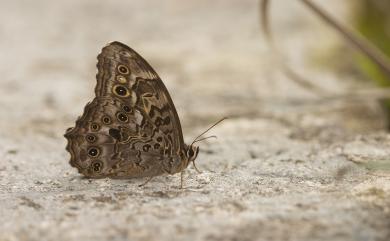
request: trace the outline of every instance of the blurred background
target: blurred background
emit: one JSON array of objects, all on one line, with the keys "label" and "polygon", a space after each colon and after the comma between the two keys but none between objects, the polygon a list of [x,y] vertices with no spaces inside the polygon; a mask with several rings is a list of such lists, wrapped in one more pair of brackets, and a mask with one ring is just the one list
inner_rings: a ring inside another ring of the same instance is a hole
[{"label": "blurred background", "polygon": [[[385,128],[388,123],[376,98],[347,98],[356,91],[377,85],[388,86],[388,77],[379,72],[378,68],[357,51],[353,51],[335,30],[323,23],[321,19],[299,2],[288,3],[275,1],[269,10],[270,20],[275,41],[279,45],[283,61],[298,74],[316,87],[312,89],[298,84],[283,73],[277,59],[265,40],[260,25],[260,10],[258,1],[189,1],[185,2],[170,0],[166,2],[148,1],[137,3],[130,1],[112,1],[103,4],[92,1],[62,1],[54,3],[40,0],[4,2],[1,11],[0,46],[1,50],[0,69],[2,74],[1,87],[2,132],[8,130],[7,125],[18,119],[17,129],[24,131],[49,131],[44,125],[50,121],[52,135],[62,134],[58,130],[71,124],[88,100],[92,99],[96,70],[96,56],[104,45],[111,41],[120,41],[132,47],[148,60],[167,85],[186,128],[198,123],[208,123],[223,116],[240,117],[260,116],[269,117],[290,114],[295,117],[303,112],[328,116],[328,125],[344,123],[347,130],[362,131]],[[334,6],[329,2],[319,5],[337,20],[359,31],[374,42],[385,53],[389,52],[387,27],[389,21],[384,9],[389,9],[386,1],[344,1]]]},{"label": "blurred background", "polygon": [[[158,210],[155,215],[171,215],[178,208],[176,203],[162,203],[159,207],[172,209],[163,211],[147,205],[144,196],[155,198],[161,194],[169,202],[176,194],[190,205],[182,207],[195,210],[197,197],[171,193],[164,196],[159,189],[170,188],[163,185],[140,192],[134,183],[123,186],[107,180],[92,182],[74,177],[79,175],[67,164],[69,157],[65,150],[64,132],[82,113],[84,105],[93,98],[94,92],[97,56],[103,46],[112,41],[120,41],[134,49],[152,65],[168,88],[179,114],[187,142],[212,123],[224,116],[231,118],[216,129],[219,140],[204,143],[202,158],[214,161],[200,163],[201,167],[229,172],[248,159],[254,161],[230,177],[216,188],[210,185],[209,193],[225,194],[206,201],[226,211],[222,203],[240,198],[245,185],[277,185],[270,191],[261,191],[251,186],[247,190],[257,190],[247,212],[273,214],[275,209],[257,211],[259,197],[268,198],[279,193],[289,181],[280,184],[272,177],[301,175],[302,180],[323,184],[328,182],[316,178],[343,176],[349,169],[342,169],[344,142],[364,139],[363,135],[373,136],[372,147],[378,147],[377,142],[388,143],[390,103],[387,88],[390,84],[390,77],[305,5],[304,1],[272,1],[267,12],[275,49],[271,48],[262,28],[260,1],[250,0],[212,1],[200,0],[186,1],[172,0],[122,1],[67,0],[63,1],[37,0],[32,1],[24,0],[10,1],[0,0],[0,171],[1,193],[6,209],[11,210],[16,204],[33,207],[33,211],[21,209],[15,214],[8,212],[1,214],[5,240],[39,240],[40,235],[54,237],[61,232],[51,229],[53,222],[66,234],[63,238],[69,240],[92,235],[86,231],[90,213],[102,213],[100,217],[116,218],[110,206],[98,206],[79,217],[71,209],[57,210],[70,194],[74,210],[80,210],[87,201],[75,200],[72,191],[92,196],[108,185],[115,195],[115,185],[125,193],[133,185],[131,200],[144,208],[142,213],[135,213],[138,206],[130,207],[120,215],[130,212],[142,216],[150,210]],[[386,0],[314,1],[335,20],[363,36],[385,56],[390,55],[390,2]],[[332,210],[324,223],[330,224],[328,240],[355,240],[356,236],[371,238],[363,240],[379,240],[389,234],[383,222],[389,216],[374,216],[369,230],[360,229],[368,224],[363,220],[354,227],[361,232],[347,231],[345,235],[337,236],[344,221],[334,220],[334,216],[350,204]],[[225,240],[223,234],[227,227],[237,227],[238,221],[221,215],[214,219],[206,215],[202,221],[213,220],[216,230],[208,230],[209,225],[179,228],[160,230],[161,222],[154,222],[155,232],[168,240],[172,232],[184,235],[192,235],[197,240],[207,236],[213,240]],[[136,223],[140,241],[154,236],[143,229],[149,219],[145,217],[139,222],[122,217],[111,232],[95,231],[104,236],[113,233],[128,237],[127,226]],[[270,156],[280,155],[290,148],[285,160],[314,160],[313,155],[325,155],[316,165],[310,162],[300,171],[279,164],[264,166]],[[283,240],[283,233],[295,227],[282,222],[268,226],[268,219],[264,218],[267,227],[281,232],[266,233],[277,240]],[[308,229],[302,229],[296,240],[314,240],[318,226],[309,226],[316,222],[309,218]],[[375,152],[383,158],[390,154],[389,144],[385,144],[381,150],[360,148],[360,143],[351,152],[363,150],[366,157]],[[340,154],[341,161],[328,168],[324,163],[335,153]],[[363,214],[349,214],[350,221],[371,219],[361,217],[377,212],[370,210]],[[258,236],[256,224],[248,232],[248,241]],[[269,182],[248,180],[263,176],[273,179]],[[227,207],[240,213],[242,203]],[[199,178],[213,180],[220,177],[205,174]],[[172,218],[181,222],[181,208]],[[329,197],[329,209],[339,197]],[[380,169],[388,172],[390,165],[381,163]],[[356,182],[356,176],[348,180],[345,188]],[[178,181],[172,177],[160,181],[169,183]],[[249,222],[248,216],[239,216],[238,220]],[[354,169],[354,175],[363,175],[364,171]],[[245,227],[240,226],[234,231],[242,234]],[[229,192],[239,186],[238,196]],[[45,222],[35,223],[42,213]],[[304,157],[293,157],[305,153],[310,149],[311,153]],[[264,170],[263,174],[253,174],[251,170]],[[298,214],[302,206],[293,206]],[[97,227],[104,226],[105,222],[96,222]],[[322,189],[313,186],[313,192]],[[40,230],[31,234],[31,228]],[[44,204],[56,211],[49,211]],[[264,199],[273,203],[279,201]]]},{"label": "blurred background", "polygon": [[[282,72],[274,53],[267,44],[261,31],[259,1],[189,1],[185,3],[171,0],[166,2],[148,1],[137,3],[130,1],[111,1],[107,3],[98,3],[94,1],[66,1],[53,3],[46,1],[22,1],[4,2],[1,11],[0,45],[2,56],[0,62],[2,99],[0,103],[3,116],[1,123],[5,127],[13,120],[18,119],[18,128],[25,127],[24,131],[46,131],[43,123],[51,122],[53,135],[59,134],[58,129],[70,125],[88,100],[92,99],[96,69],[96,56],[104,45],[115,40],[123,42],[133,48],[148,60],[160,75],[170,91],[184,126],[190,126],[202,120],[207,123],[222,116],[242,117],[283,115],[287,112],[298,114],[303,111],[328,116],[328,124],[343,121],[348,129],[361,131],[384,128],[386,124],[375,98],[355,99],[345,98],[346,94],[353,93],[353,89],[364,89],[377,83],[385,87],[388,82],[367,59],[357,52],[351,50],[336,31],[324,24],[319,17],[298,1],[289,3],[274,1],[269,12],[274,38],[283,53],[283,60],[302,77],[318,87],[314,90],[302,87]],[[360,31],[387,53],[388,49],[388,34],[385,30],[389,20],[383,9],[386,1],[345,1],[334,6],[330,3],[320,5],[336,19]]]}]

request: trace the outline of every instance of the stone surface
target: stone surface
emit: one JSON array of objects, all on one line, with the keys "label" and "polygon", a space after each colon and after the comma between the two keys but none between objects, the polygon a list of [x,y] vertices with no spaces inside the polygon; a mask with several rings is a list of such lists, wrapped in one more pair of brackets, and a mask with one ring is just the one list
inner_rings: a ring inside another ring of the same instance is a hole
[{"label": "stone surface", "polygon": [[[0,10],[0,76],[0,240],[225,240],[390,240],[390,136],[384,129],[382,114],[375,100],[338,98],[352,88],[364,88],[364,83],[354,82],[352,75],[342,75],[309,64],[310,53],[322,51],[340,39],[297,2],[275,1],[272,10],[276,37],[294,69],[328,92],[323,94],[303,88],[281,73],[259,30],[257,1],[118,1],[37,1],[4,1]],[[145,179],[115,180],[108,179],[90,180],[81,177],[68,163],[69,155],[65,150],[65,140],[62,136],[66,128],[72,125],[93,93],[96,57],[102,46],[113,40],[121,41],[131,46],[149,61],[163,79],[171,94],[181,118],[186,140],[190,140],[222,116],[231,117],[212,131],[219,139],[202,142],[197,164],[203,171],[200,175],[191,167],[187,170],[184,189],[180,189],[180,175],[157,177],[144,187],[138,187]],[[331,0],[325,7],[341,19],[348,17],[348,10],[337,1]]]}]

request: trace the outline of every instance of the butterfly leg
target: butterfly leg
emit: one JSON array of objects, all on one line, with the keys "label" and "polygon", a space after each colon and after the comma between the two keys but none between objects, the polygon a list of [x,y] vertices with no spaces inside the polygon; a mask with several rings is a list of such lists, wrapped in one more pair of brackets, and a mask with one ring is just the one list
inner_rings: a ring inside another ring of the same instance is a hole
[{"label": "butterfly leg", "polygon": [[182,170],[180,174],[181,182],[180,188],[183,189],[184,175],[184,171],[185,173],[184,169],[183,172]]},{"label": "butterfly leg", "polygon": [[202,173],[196,166],[195,164],[195,160],[192,161],[194,167],[198,174],[199,172],[199,174]]},{"label": "butterfly leg", "polygon": [[139,185],[139,187],[143,187],[144,186],[154,178],[154,176],[149,177],[144,183],[143,183]]}]

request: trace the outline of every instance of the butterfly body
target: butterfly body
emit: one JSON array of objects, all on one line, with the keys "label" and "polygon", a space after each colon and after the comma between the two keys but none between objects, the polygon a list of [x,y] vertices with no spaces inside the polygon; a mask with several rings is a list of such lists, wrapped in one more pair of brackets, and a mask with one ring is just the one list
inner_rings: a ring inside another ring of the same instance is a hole
[{"label": "butterfly body", "polygon": [[70,164],[85,176],[97,178],[104,177],[121,178],[144,177],[152,177],[166,173],[171,174],[183,171],[189,163],[194,161],[199,151],[198,147],[184,144],[180,122],[175,108],[166,88],[157,74],[152,68],[142,57],[129,47],[119,42],[113,42],[103,48],[98,57],[98,65],[97,84],[95,90],[96,97],[86,105],[83,115],[76,121],[75,127],[68,129],[65,136],[68,141],[67,149],[71,155]]}]

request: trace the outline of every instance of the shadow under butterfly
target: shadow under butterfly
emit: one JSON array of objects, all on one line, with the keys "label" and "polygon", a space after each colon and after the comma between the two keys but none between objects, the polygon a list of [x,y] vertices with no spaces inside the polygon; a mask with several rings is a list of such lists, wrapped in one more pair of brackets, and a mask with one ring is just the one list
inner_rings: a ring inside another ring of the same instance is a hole
[{"label": "shadow under butterfly", "polygon": [[98,63],[97,84],[95,90],[96,97],[85,106],[83,115],[77,119],[75,127],[68,129],[64,135],[68,142],[66,149],[71,155],[70,164],[78,169],[80,173],[90,178],[101,178],[105,177],[118,178],[150,177],[141,186],[146,184],[154,177],[159,175],[181,173],[181,188],[183,184],[183,172],[192,161],[196,171],[195,160],[199,152],[199,147],[193,144],[211,137],[201,138],[206,132],[227,118],[221,119],[201,134],[189,145],[184,143],[182,131],[179,118],[170,96],[162,81],[150,65],[137,53],[125,44],[118,42],[112,42],[103,48],[98,57]]}]

